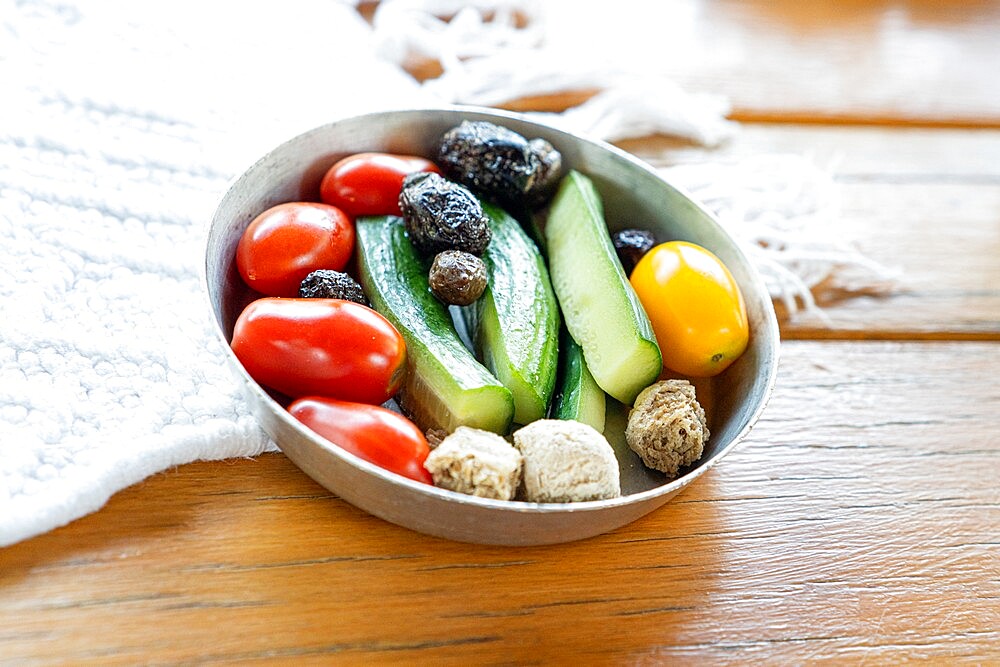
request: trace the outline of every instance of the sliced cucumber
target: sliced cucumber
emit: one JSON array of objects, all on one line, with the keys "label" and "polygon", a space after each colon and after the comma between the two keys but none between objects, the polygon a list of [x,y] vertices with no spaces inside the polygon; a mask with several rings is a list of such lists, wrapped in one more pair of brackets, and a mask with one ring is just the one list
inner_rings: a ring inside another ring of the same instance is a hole
[{"label": "sliced cucumber", "polygon": [[515,423],[526,424],[542,418],[546,415],[555,384],[558,361],[559,310],[543,258],[518,221],[496,206],[484,203],[483,207],[490,221],[492,239],[483,257],[488,273],[488,287],[476,303],[463,309],[463,317],[473,339],[479,357],[485,365],[513,394]]},{"label": "sliced cucumber", "polygon": [[363,287],[374,308],[392,322],[404,337],[407,347],[407,374],[399,395],[400,405],[422,429],[437,428],[451,432],[461,424],[505,435],[513,418],[513,400],[510,391],[476,360],[458,337],[447,308],[433,296],[428,287],[428,267],[408,240],[400,217],[360,217],[356,222],[359,276]]},{"label": "sliced cucumber", "polygon": [[569,332],[582,348],[587,365],[598,385],[617,400],[630,405],[641,390],[655,381],[662,369],[662,359],[650,322],[617,259],[603,215],[599,196],[591,181],[579,172],[571,171],[563,180],[553,201],[545,228],[550,276]]},{"label": "sliced cucumber", "polygon": [[590,425],[599,432],[603,432],[605,426],[606,394],[597,384],[586,365],[582,349],[564,328],[560,340],[560,374],[552,418],[577,421]]}]

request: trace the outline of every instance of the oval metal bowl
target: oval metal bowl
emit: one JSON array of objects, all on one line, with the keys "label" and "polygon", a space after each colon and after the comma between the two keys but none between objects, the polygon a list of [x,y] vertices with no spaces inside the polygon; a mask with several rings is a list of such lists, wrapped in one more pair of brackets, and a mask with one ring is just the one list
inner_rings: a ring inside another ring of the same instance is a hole
[{"label": "oval metal bowl", "polygon": [[[661,506],[717,463],[748,433],[768,400],[776,373],[779,335],[772,305],[762,281],[733,240],[700,205],[661,178],[651,167],[609,144],[584,139],[511,113],[473,108],[454,107],[374,113],[343,120],[311,130],[275,148],[245,171],[224,194],[211,222],[206,246],[205,283],[219,337],[224,340],[227,360],[235,369],[254,414],[283,452],[309,476],[347,501],[383,519],[428,534],[468,542],[510,545],[548,544],[586,538],[620,527]],[[617,499],[566,504],[497,501],[468,496],[413,482],[378,468],[321,439],[290,416],[279,403],[247,375],[229,348],[233,323],[250,296],[235,270],[234,251],[242,231],[257,214],[278,203],[297,200],[318,201],[318,184],[326,169],[340,158],[356,152],[377,151],[433,156],[435,143],[445,131],[466,119],[494,121],[528,137],[545,137],[563,154],[564,164],[589,175],[602,195],[610,229],[637,227],[652,230],[660,241],[678,239],[699,243],[715,252],[730,268],[745,296],[752,333],[748,351],[719,378],[697,384],[699,396],[709,414],[711,437],[702,459],[672,482],[645,468],[623,442],[625,406],[609,409],[607,434],[620,460],[623,496]]]}]

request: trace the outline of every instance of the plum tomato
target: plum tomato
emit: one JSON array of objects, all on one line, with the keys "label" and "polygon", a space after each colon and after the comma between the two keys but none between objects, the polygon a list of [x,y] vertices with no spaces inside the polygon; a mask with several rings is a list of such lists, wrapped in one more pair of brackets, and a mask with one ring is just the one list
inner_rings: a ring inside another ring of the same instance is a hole
[{"label": "plum tomato", "polygon": [[345,300],[316,298],[267,298],[252,301],[243,311],[235,324],[231,346],[237,358],[254,380],[291,397],[322,396],[363,403],[382,404],[398,391],[405,372],[406,349],[404,340],[396,328],[380,314],[366,306]]},{"label": "plum tomato", "polygon": [[319,269],[342,271],[352,256],[355,242],[355,230],[352,222],[342,210],[326,204],[301,202],[292,202],[277,205],[263,212],[253,220],[244,232],[237,246],[236,257],[238,271],[246,284],[266,296],[297,297],[300,282],[312,271]]},{"label": "plum tomato", "polygon": [[709,377],[719,374],[744,352],[748,344],[749,328],[744,298],[730,271],[714,254],[702,247],[688,242],[673,241],[655,246],[640,259],[630,276],[630,281],[652,324],[666,368],[691,377]]},{"label": "plum tomato", "polygon": [[340,208],[352,217],[367,215],[402,215],[398,201],[404,177],[410,173],[425,172],[441,173],[437,166],[428,160],[416,156],[381,153],[359,153],[340,160],[327,171],[320,185],[322,201]]},{"label": "plum tomato", "polygon": [[398,474],[420,482],[431,484],[433,479],[423,464],[429,453],[429,446],[423,434],[415,424],[402,415],[381,407],[319,397],[306,397],[293,402],[288,409],[290,414],[319,435],[345,450],[371,463]]}]

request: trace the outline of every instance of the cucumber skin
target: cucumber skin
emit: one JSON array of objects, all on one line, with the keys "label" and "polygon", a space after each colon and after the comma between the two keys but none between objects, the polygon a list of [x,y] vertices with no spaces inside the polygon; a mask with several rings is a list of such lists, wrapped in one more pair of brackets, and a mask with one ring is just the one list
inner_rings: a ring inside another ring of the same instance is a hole
[{"label": "cucumber skin", "polygon": [[484,203],[483,208],[490,221],[492,240],[483,256],[488,276],[488,288],[475,304],[462,309],[462,314],[475,342],[478,358],[512,392],[514,403],[514,423],[526,424],[545,417],[554,391],[558,366],[558,335],[560,327],[559,309],[542,255],[516,219],[497,206]]},{"label": "cucumber skin", "polygon": [[640,391],[654,382],[662,370],[662,357],[650,322],[616,256],[603,215],[600,197],[589,178],[576,171],[570,171],[563,179],[553,200],[545,229],[550,274],[569,334],[581,345],[590,371],[598,385],[608,394],[623,403],[631,405]]},{"label": "cucumber skin", "polygon": [[564,328],[560,341],[560,368],[559,387],[553,408],[553,418],[564,420],[575,420],[589,425],[602,434],[605,426],[606,396],[603,390],[596,383],[586,364],[582,349]]},{"label": "cucumber skin", "polygon": [[506,435],[513,417],[513,399],[510,392],[475,359],[458,337],[448,310],[429,290],[427,274],[428,267],[408,238],[401,218],[393,216],[360,217],[355,222],[358,265],[360,281],[375,310],[382,314],[400,331],[407,345],[407,374],[399,395],[399,404],[423,429],[440,428],[450,433],[461,424]]}]

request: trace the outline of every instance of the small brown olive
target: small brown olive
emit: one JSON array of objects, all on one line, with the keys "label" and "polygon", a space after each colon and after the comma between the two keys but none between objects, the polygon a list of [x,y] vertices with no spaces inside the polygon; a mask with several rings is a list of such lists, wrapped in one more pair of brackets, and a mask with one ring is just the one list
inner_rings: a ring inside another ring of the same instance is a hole
[{"label": "small brown olive", "polygon": [[436,254],[429,272],[429,284],[432,291],[437,298],[448,304],[462,306],[470,305],[481,296],[487,286],[487,275],[485,263],[479,257],[463,251],[449,250]]}]

